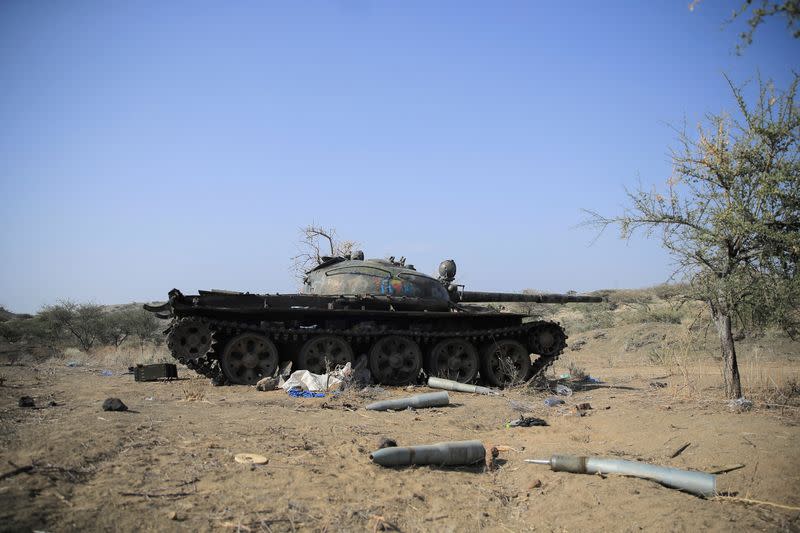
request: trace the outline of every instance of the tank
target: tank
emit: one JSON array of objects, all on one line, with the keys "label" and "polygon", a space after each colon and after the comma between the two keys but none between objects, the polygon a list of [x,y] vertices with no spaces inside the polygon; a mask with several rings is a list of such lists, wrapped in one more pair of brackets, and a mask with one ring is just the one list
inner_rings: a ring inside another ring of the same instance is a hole
[{"label": "tank", "polygon": [[145,309],[171,321],[165,338],[172,357],[191,369],[212,379],[215,384],[254,384],[261,378],[274,375],[284,361],[292,361],[293,367],[321,374],[366,355],[373,380],[382,385],[404,385],[418,381],[422,373],[466,383],[478,380],[497,387],[541,376],[563,351],[568,336],[557,322],[534,320],[523,314],[501,312],[475,303],[510,302],[566,303],[603,301],[601,297],[558,294],[532,294],[465,291],[463,285],[455,284],[456,264],[452,259],[441,262],[437,278],[420,272],[403,259],[364,259],[363,253],[356,252],[347,257],[327,257],[305,275],[301,294],[256,294],[218,290],[200,291],[195,295],[185,295],[175,288],[169,292],[169,300],[161,306],[145,305]]}]

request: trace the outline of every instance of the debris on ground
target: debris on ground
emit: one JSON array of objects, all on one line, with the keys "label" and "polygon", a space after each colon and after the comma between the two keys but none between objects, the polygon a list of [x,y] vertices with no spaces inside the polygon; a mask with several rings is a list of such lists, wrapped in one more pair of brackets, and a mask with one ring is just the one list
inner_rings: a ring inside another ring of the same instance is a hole
[{"label": "debris on ground", "polygon": [[234,460],[238,463],[243,464],[268,464],[268,458],[264,456],[259,454],[247,453],[239,453],[234,456]]},{"label": "debris on ground", "polygon": [[520,416],[519,418],[506,423],[506,428],[515,427],[521,427],[544,426],[548,426],[548,423],[544,420],[539,418],[533,417],[528,417]]},{"label": "debris on ground", "polygon": [[387,390],[382,387],[378,385],[374,385],[370,386],[366,386],[358,391],[359,396],[369,399],[375,399],[373,398],[383,397],[389,394]]},{"label": "debris on ground", "polygon": [[29,396],[23,396],[19,398],[18,403],[19,407],[32,408],[36,407],[35,406],[35,402],[33,398]]},{"label": "debris on ground", "polygon": [[449,394],[445,391],[440,392],[421,394],[403,398],[384,400],[372,403],[364,407],[368,410],[382,411],[391,410],[403,410],[408,408],[419,409],[417,408],[438,407],[449,405]]},{"label": "debris on ground", "polygon": [[102,405],[102,409],[105,411],[127,411],[128,407],[118,398],[107,398]]},{"label": "debris on ground", "polygon": [[575,409],[580,410],[586,411],[587,410],[591,410],[592,408],[591,404],[587,402],[583,402],[585,403],[580,403],[575,405]]},{"label": "debris on ground", "polygon": [[289,391],[296,388],[306,391],[316,392],[317,391],[325,391],[338,390],[341,388],[342,380],[334,371],[328,374],[314,374],[307,370],[299,370],[292,373],[286,381],[279,386],[285,390]]},{"label": "debris on ground", "polygon": [[561,405],[565,403],[565,401],[559,398],[555,397],[550,397],[544,400],[544,404],[549,407],[553,407],[559,405]]},{"label": "debris on ground", "polygon": [[736,412],[740,412],[749,411],[754,405],[752,401],[743,397],[742,397],[728,401],[728,406],[732,411]]},{"label": "debris on ground", "polygon": [[568,397],[572,395],[573,393],[572,389],[566,386],[561,384],[557,384],[554,388],[554,392],[559,395]]},{"label": "debris on ground", "polygon": [[510,408],[516,411],[521,413],[530,412],[534,410],[535,406],[529,403],[519,401],[515,400],[510,400],[509,403]]},{"label": "debris on ground", "polygon": [[369,457],[374,463],[385,466],[429,465],[446,466],[459,466],[475,464],[486,460],[486,449],[480,441],[469,441],[447,442],[428,445],[405,447],[391,447],[380,449],[371,453]]},{"label": "debris on ground", "polygon": [[428,387],[453,391],[489,395],[500,395],[499,391],[492,388],[468,384],[436,377],[429,377],[427,383]]},{"label": "debris on ground", "polygon": [[356,362],[349,381],[345,386],[352,385],[360,387],[368,386],[371,382],[372,378],[371,373],[368,367],[368,360],[367,356],[362,354]]},{"label": "debris on ground", "polygon": [[320,392],[316,392],[304,390],[300,388],[294,388],[287,391],[288,395],[297,398],[318,398],[325,397],[325,393]]},{"label": "debris on ground", "polygon": [[676,449],[669,457],[670,458],[675,458],[677,457],[691,445],[691,443],[687,442]]},{"label": "debris on ground", "polygon": [[549,459],[526,459],[524,462],[545,465],[549,465],[552,471],[588,474],[617,474],[648,479],[670,488],[677,489],[703,497],[711,496],[716,493],[716,479],[714,475],[703,472],[691,471],[670,467],[659,466],[637,461],[589,456],[554,455]]},{"label": "debris on ground", "polygon": [[665,388],[669,385],[665,382],[653,381],[648,384],[652,388]]},{"label": "debris on ground", "polygon": [[149,381],[156,381],[162,379],[170,380],[178,377],[176,365],[171,363],[159,363],[147,365],[137,364],[133,369],[134,380],[138,382]]},{"label": "debris on ground", "polygon": [[382,437],[379,441],[378,449],[381,449],[391,447],[397,447],[397,443],[396,440],[386,437]]},{"label": "debris on ground", "polygon": [[586,345],[586,341],[584,340],[579,340],[570,344],[570,349],[573,351],[579,351],[582,347]]},{"label": "debris on ground", "polygon": [[105,377],[109,377],[113,375],[113,373],[111,370],[105,369],[100,371],[100,375],[104,376]]},{"label": "debris on ground", "polygon": [[271,376],[263,378],[257,382],[256,387],[257,391],[266,391],[277,390],[280,377]]},{"label": "debris on ground", "polygon": [[73,368],[81,366],[81,363],[77,361],[70,361],[66,363],[67,368],[68,367]]}]

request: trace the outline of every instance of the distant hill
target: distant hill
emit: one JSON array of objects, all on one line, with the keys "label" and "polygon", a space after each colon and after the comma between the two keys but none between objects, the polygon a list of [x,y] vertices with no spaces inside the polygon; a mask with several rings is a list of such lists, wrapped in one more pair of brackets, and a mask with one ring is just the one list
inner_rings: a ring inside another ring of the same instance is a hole
[{"label": "distant hill", "polygon": [[0,322],[3,322],[14,319],[21,319],[32,318],[33,315],[27,314],[20,314],[14,313],[8,310],[1,306],[0,307]]}]

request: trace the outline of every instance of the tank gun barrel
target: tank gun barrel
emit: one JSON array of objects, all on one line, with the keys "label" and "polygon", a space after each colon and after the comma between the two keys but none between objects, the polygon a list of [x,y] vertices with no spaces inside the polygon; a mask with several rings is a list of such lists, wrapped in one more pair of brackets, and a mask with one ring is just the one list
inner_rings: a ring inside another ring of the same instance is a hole
[{"label": "tank gun barrel", "polygon": [[467,291],[463,291],[458,294],[458,302],[479,302],[483,303],[496,302],[521,302],[544,303],[556,303],[560,304],[571,303],[600,303],[604,301],[603,297],[596,296],[561,294],[533,294],[513,293],[491,292]]}]

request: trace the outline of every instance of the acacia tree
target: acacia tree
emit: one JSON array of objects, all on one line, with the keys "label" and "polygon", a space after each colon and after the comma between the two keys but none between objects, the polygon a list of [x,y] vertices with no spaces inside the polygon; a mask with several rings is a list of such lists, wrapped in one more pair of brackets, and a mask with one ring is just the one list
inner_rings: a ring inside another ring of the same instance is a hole
[{"label": "acacia tree", "polygon": [[[737,54],[742,54],[743,50],[752,43],[755,30],[768,18],[774,16],[783,16],[794,38],[800,38],[800,28],[794,27],[800,19],[800,0],[744,0],[740,7],[733,11],[731,16],[725,23],[730,24],[740,17],[746,17],[747,29],[739,34],[740,41],[736,48]],[[689,10],[693,11],[702,0],[692,0],[689,4]]]},{"label": "acacia tree", "polygon": [[84,351],[89,352],[97,341],[102,339],[105,329],[103,308],[99,305],[88,303],[78,304],[69,300],[62,300],[55,305],[47,306],[39,313],[39,317],[49,324],[54,328],[58,328],[67,332],[72,335]]},{"label": "acacia tree", "polygon": [[707,116],[707,124],[699,126],[695,139],[684,131],[679,133],[679,148],[671,153],[673,172],[664,190],[639,188],[627,191],[628,205],[621,216],[607,217],[590,210],[588,223],[603,229],[610,225],[619,225],[623,239],[641,229],[648,237],[660,232],[663,244],[689,279],[694,297],[708,303],[719,338],[724,365],[723,374],[726,395],[732,399],[742,396],[731,322],[737,318],[776,322],[795,332],[800,291],[798,264],[800,253],[800,113],[794,101],[799,79],[797,74],[786,92],[777,92],[771,83],[760,83],[756,104],[747,105],[742,89],[728,81],[737,104],[739,119],[725,114]]}]

